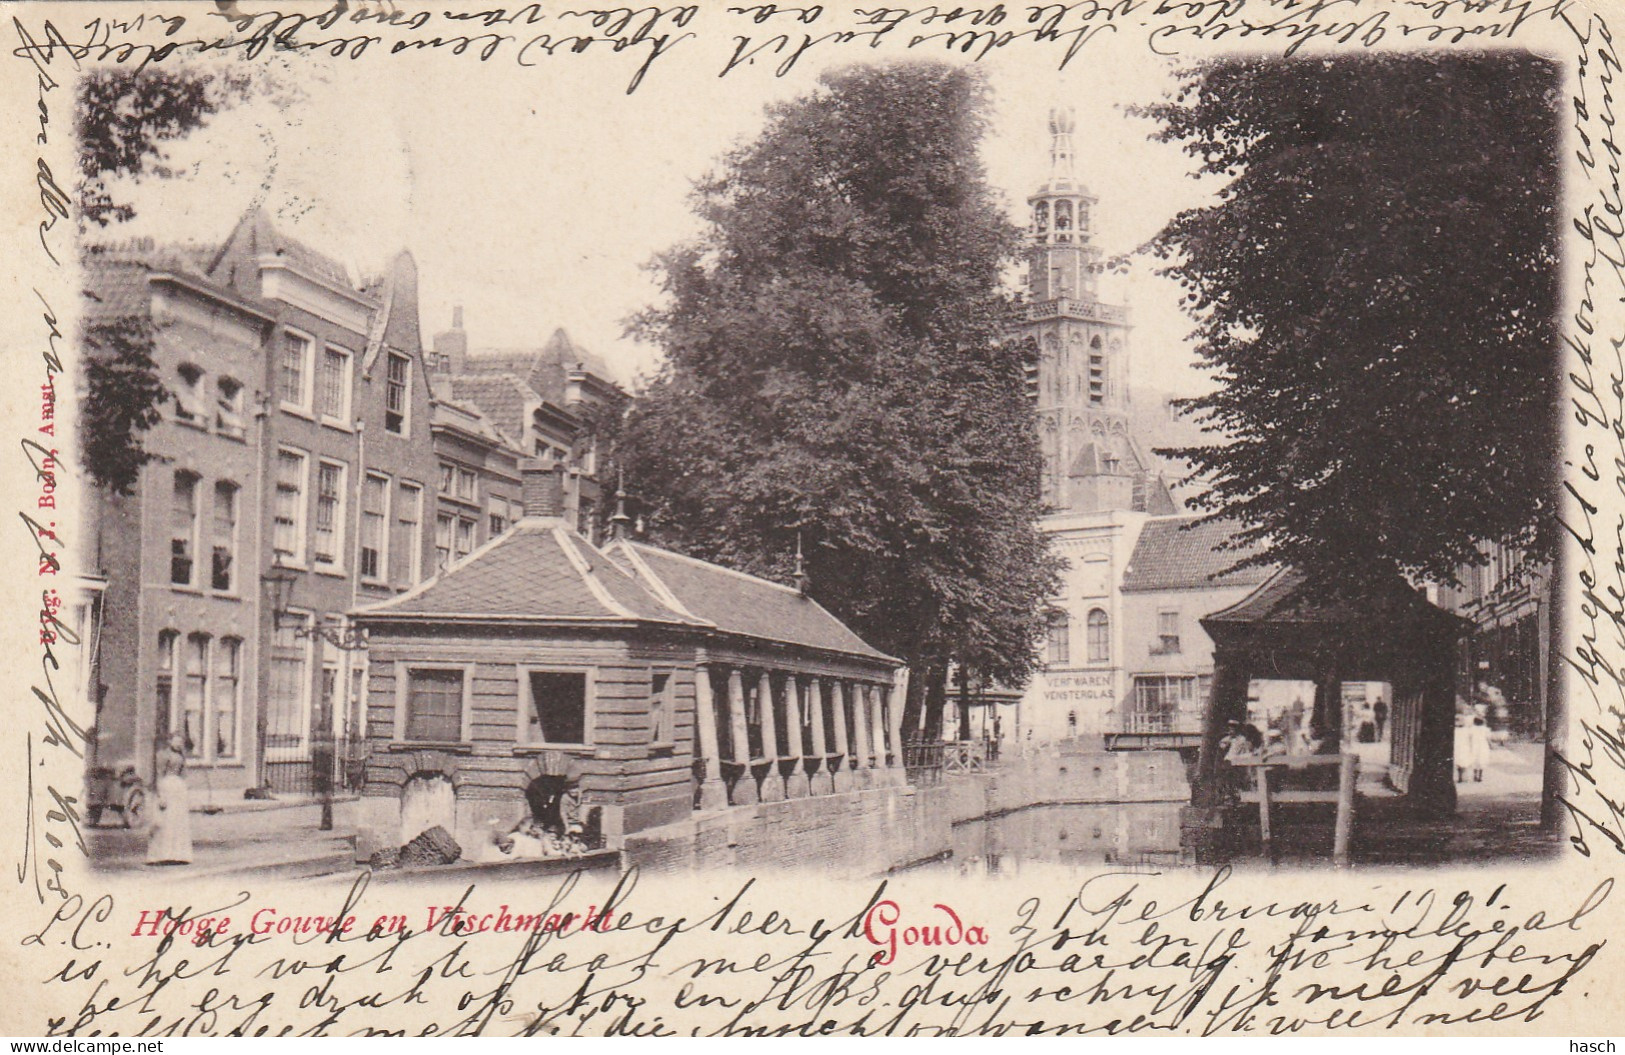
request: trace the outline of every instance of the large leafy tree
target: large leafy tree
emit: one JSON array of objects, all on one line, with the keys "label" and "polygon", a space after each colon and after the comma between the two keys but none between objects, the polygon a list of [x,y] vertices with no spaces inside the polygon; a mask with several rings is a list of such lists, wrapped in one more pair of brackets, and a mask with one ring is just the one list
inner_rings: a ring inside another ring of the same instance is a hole
[{"label": "large leafy tree", "polygon": [[1423,54],[1347,59],[1220,61],[1191,70],[1171,102],[1144,109],[1163,125],[1158,138],[1181,144],[1205,175],[1229,179],[1216,203],[1179,214],[1153,243],[1187,293],[1201,355],[1217,374],[1218,388],[1190,406],[1201,422],[1230,435],[1232,442],[1185,451],[1208,488],[1201,503],[1243,525],[1238,542],[1263,541],[1268,549],[1253,559],[1289,562],[1329,586],[1354,590],[1399,573],[1448,583],[1459,566],[1478,562],[1480,539],[1519,544],[1538,556],[1550,549],[1556,429],[1558,68],[1545,58],[1505,51],[1470,55]]},{"label": "large leafy tree", "polygon": [[[104,227],[133,218],[136,208],[122,193],[121,179],[168,178],[166,145],[192,133],[223,107],[243,97],[248,85],[246,77],[190,68],[144,68],[100,67],[87,70],[77,82],[76,123],[79,157],[77,194],[82,227]],[[151,454],[143,446],[142,435],[160,419],[158,408],[170,397],[160,381],[151,355],[153,335],[144,317],[131,316],[103,322],[87,330],[83,344],[86,380],[79,430],[84,467],[97,484],[117,494],[130,494]]]},{"label": "large leafy tree", "polygon": [[631,330],[665,349],[664,367],[633,407],[616,444],[627,487],[644,503],[655,537],[688,551],[744,570],[787,579],[800,535],[814,595],[878,647],[909,660],[917,675],[905,720],[913,723],[927,699],[928,729],[938,726],[948,663],[1020,685],[1032,670],[1039,613],[1054,584],[1055,567],[1036,528],[1039,452],[1022,376],[1031,349],[1008,340],[1011,305],[1001,279],[1020,239],[986,182],[978,156],[987,105],[986,86],[972,73],[936,63],[861,67],[827,75],[813,94],[770,109],[760,138],[728,155],[695,192],[704,234],[656,260],[668,300],[634,320]]}]

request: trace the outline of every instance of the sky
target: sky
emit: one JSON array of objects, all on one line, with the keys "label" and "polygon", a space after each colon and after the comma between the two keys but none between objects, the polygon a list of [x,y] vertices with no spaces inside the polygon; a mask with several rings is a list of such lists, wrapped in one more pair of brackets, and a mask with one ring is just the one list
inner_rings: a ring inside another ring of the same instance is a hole
[{"label": "sky", "polygon": [[[302,60],[281,75],[300,95],[290,108],[263,97],[224,112],[169,152],[178,176],[129,187],[139,215],[115,233],[217,244],[251,203],[262,202],[287,232],[348,263],[356,273],[375,273],[401,247],[410,248],[418,262],[424,341],[449,325],[453,307],[461,305],[472,347],[535,347],[559,327],[602,357],[622,384],[654,371],[659,351],[623,337],[624,320],[660,297],[655,278],[645,266],[659,251],[699,233],[689,202],[690,189],[730,148],[749,140],[762,126],[764,104],[808,92],[822,66],[805,61],[788,76],[720,79],[678,66],[657,69],[634,96],[625,95],[625,80],[584,62],[509,72],[444,61],[388,68],[393,75],[382,85],[375,64],[349,63],[338,69]],[[1096,196],[1096,240],[1108,256],[1132,251],[1181,209],[1203,201],[1207,189],[1187,177],[1188,163],[1175,147],[1150,141],[1151,122],[1126,114],[1125,106],[1160,99],[1172,82],[1170,70],[1138,56],[1121,66],[1085,65],[1064,74],[999,62],[982,63],[993,91],[993,122],[983,153],[989,179],[1009,202],[1012,219],[1025,223],[1025,198],[1049,172],[1048,109],[1069,104],[1078,114],[1077,173]],[[1185,395],[1207,388],[1206,375],[1194,371],[1177,289],[1140,256],[1127,276],[1102,278],[1103,299],[1131,307],[1131,384]]]}]

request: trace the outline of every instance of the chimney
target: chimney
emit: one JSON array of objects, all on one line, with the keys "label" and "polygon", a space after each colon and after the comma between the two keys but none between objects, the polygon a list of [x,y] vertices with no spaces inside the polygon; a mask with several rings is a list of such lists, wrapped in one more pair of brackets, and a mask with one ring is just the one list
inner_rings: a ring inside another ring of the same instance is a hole
[{"label": "chimney", "polygon": [[525,459],[520,466],[522,485],[522,508],[524,517],[563,517],[565,512],[563,475],[565,470],[562,464],[550,464],[540,459]]},{"label": "chimney", "polygon": [[459,374],[464,371],[468,346],[467,335],[463,328],[463,308],[459,305],[454,307],[451,329],[435,335],[433,344],[437,369],[450,374]]}]

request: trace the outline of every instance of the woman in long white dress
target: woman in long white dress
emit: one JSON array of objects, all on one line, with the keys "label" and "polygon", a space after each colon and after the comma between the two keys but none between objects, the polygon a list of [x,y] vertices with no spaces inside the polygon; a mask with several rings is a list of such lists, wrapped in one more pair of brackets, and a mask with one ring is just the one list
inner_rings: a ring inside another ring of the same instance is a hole
[{"label": "woman in long white dress", "polygon": [[184,734],[175,732],[158,752],[156,805],[151,814],[152,829],[150,833],[146,862],[153,865],[187,864],[192,860],[192,842],[189,811],[189,795],[184,775],[186,758]]}]

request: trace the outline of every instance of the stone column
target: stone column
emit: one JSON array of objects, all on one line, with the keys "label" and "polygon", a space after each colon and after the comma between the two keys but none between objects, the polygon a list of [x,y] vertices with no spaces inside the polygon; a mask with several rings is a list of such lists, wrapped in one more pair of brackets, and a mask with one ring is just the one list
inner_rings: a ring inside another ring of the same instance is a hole
[{"label": "stone column", "polygon": [[700,791],[700,810],[714,810],[728,806],[726,788],[721,778],[719,737],[717,730],[712,685],[708,666],[701,664],[695,670],[695,686],[697,735],[696,740],[704,765]]},{"label": "stone column", "polygon": [[830,684],[830,705],[833,714],[836,742],[837,768],[832,771],[832,788],[834,792],[851,791],[854,785],[852,756],[850,752],[844,702],[845,686],[840,680],[832,680]]},{"label": "stone column", "polygon": [[885,695],[883,689],[876,685],[870,685],[866,687],[869,700],[869,714],[871,722],[871,744],[874,755],[873,767],[877,772],[877,779],[888,767],[888,748],[885,735],[886,725],[883,712]]},{"label": "stone column", "polygon": [[791,764],[785,778],[785,793],[788,798],[808,797],[810,789],[805,760],[805,738],[802,723],[802,709],[800,704],[798,678],[793,674],[785,674],[784,692],[788,758]]},{"label": "stone column", "polygon": [[769,674],[764,670],[759,676],[758,691],[763,747],[763,757],[767,764],[761,788],[761,802],[783,801],[784,797],[784,782],[777,765],[777,725],[773,695]]},{"label": "stone column", "polygon": [[872,729],[868,713],[868,693],[866,684],[858,682],[850,684],[853,714],[851,724],[852,748],[851,755],[855,787],[861,790],[872,786],[871,747],[869,741]]},{"label": "stone column", "polygon": [[895,749],[894,764],[893,768],[897,771],[897,783],[907,784],[905,746],[902,730],[902,713],[906,705],[909,679],[908,668],[899,668],[894,674],[893,684],[888,701],[888,725],[891,741]]},{"label": "stone column", "polygon": [[752,769],[741,672],[736,668],[730,668],[728,676],[728,700],[733,761],[741,766],[741,774],[733,789],[731,800],[733,805],[754,805],[758,800]]},{"label": "stone column", "polygon": [[830,772],[831,768],[825,723],[825,705],[821,682],[816,676],[808,680],[805,704],[811,717],[812,729],[812,754],[818,761],[817,767],[810,773],[809,780],[810,793],[814,795],[824,795],[832,793],[834,788]]}]

